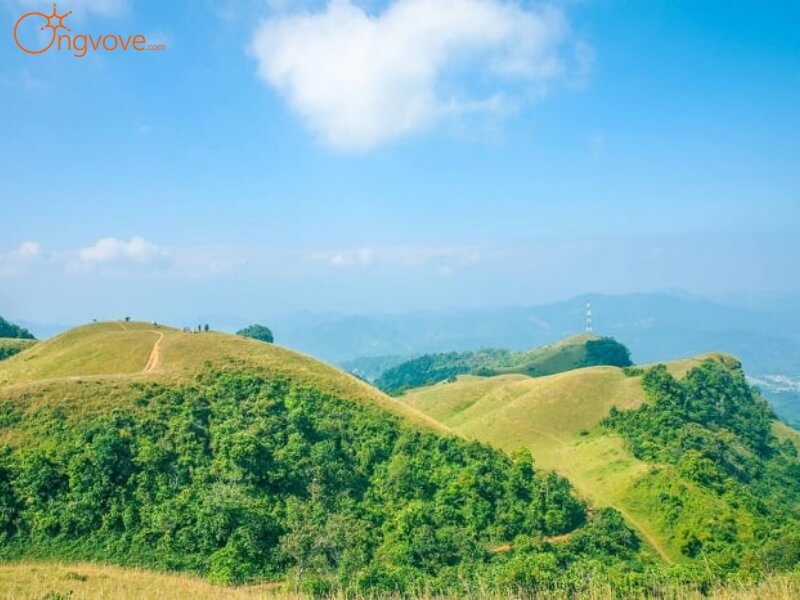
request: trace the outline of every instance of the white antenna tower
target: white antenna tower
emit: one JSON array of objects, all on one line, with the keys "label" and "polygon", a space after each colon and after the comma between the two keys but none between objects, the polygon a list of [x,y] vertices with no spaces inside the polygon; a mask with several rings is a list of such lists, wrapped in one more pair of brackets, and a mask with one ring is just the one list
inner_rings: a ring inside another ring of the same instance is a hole
[{"label": "white antenna tower", "polygon": [[586,308],[586,333],[592,334],[593,331],[592,316],[592,310],[591,301],[587,301]]}]

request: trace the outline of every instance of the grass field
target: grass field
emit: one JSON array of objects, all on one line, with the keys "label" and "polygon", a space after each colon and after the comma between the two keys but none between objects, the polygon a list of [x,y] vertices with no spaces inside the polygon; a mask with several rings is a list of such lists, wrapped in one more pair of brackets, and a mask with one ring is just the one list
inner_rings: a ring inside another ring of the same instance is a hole
[{"label": "grass field", "polygon": [[[681,557],[667,533],[650,510],[634,492],[637,482],[650,473],[652,466],[636,459],[625,448],[620,438],[595,430],[612,406],[622,409],[636,408],[645,400],[640,376],[628,376],[623,369],[612,367],[591,367],[543,377],[532,378],[522,375],[504,375],[493,377],[462,376],[455,381],[409,391],[398,399],[429,415],[469,438],[480,440],[507,451],[523,447],[530,448],[538,465],[558,472],[568,478],[579,492],[597,506],[612,506],[621,512],[663,559],[671,563]],[[709,358],[733,364],[736,360],[725,355],[709,355],[670,363],[667,368],[677,377],[681,377],[692,367]]]},{"label": "grass field", "polygon": [[116,401],[124,402],[130,383],[153,381],[181,383],[190,381],[209,364],[218,367],[247,367],[270,376],[290,378],[297,385],[308,385],[350,400],[376,405],[417,425],[443,432],[449,432],[448,428],[402,403],[392,399],[360,380],[315,359],[279,346],[237,336],[215,332],[191,333],[168,327],[136,322],[109,322],[83,326],[36,345],[0,363],[0,401],[24,397],[27,404],[34,408],[37,401],[77,406],[80,410],[101,409]]},{"label": "grass field", "polygon": [[[141,570],[82,563],[78,564],[28,563],[0,564],[0,599],[7,600],[274,600],[304,599],[308,597],[287,592],[281,585],[267,584],[235,588],[218,586],[188,575],[157,573]],[[715,600],[794,600],[800,596],[800,576],[777,576],[760,583],[748,582],[714,590],[704,596],[696,592],[677,588],[657,588],[657,597],[665,600],[700,600],[704,598]],[[424,600],[467,598],[478,600],[511,600],[533,598],[544,600],[605,600],[614,597],[613,590],[601,583],[596,583],[579,595],[557,590],[539,593],[535,596],[513,594],[495,594],[479,591],[451,596],[436,596],[423,593],[403,597]],[[656,597],[654,593],[640,596],[641,600]],[[361,600],[361,597],[350,595],[351,600]]]}]

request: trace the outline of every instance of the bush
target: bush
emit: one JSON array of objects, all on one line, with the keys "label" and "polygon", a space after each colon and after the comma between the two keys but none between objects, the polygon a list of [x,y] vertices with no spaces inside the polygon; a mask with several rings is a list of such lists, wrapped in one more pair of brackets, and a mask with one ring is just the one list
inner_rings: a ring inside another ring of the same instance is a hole
[{"label": "bush", "polygon": [[270,329],[265,326],[256,324],[247,327],[237,332],[237,335],[254,339],[267,343],[274,343],[274,338]]}]

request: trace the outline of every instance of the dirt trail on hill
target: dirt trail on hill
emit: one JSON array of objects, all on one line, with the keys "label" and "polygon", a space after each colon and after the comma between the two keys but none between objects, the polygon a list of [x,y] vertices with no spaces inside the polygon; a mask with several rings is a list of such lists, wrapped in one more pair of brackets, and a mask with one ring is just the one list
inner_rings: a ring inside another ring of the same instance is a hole
[{"label": "dirt trail on hill", "polygon": [[629,512],[618,506],[612,505],[610,506],[620,512],[627,521],[636,528],[649,544],[661,557],[667,564],[674,564],[674,562],[655,538],[649,533],[647,529],[631,516]]},{"label": "dirt trail on hill", "polygon": [[633,527],[667,564],[674,564],[673,560],[658,541],[643,524],[632,516],[630,512],[603,494],[598,492],[592,485],[587,485],[585,482],[571,476],[567,470],[561,470],[556,468],[555,470],[562,476],[570,481],[574,488],[595,507],[607,506],[618,511],[628,523],[629,525]]},{"label": "dirt trail on hill", "polygon": [[159,336],[154,344],[147,362],[141,373],[144,374],[148,374],[153,372],[159,367],[161,356],[160,349],[161,343],[164,338],[164,332],[156,332]]}]

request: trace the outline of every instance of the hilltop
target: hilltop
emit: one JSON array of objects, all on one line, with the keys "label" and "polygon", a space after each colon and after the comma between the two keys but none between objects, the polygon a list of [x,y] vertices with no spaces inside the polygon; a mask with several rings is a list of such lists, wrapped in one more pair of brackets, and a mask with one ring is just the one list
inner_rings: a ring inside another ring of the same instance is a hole
[{"label": "hilltop", "polygon": [[149,381],[184,383],[194,380],[205,368],[235,365],[241,368],[253,368],[269,376],[284,378],[353,400],[377,406],[412,422],[436,429],[441,427],[355,378],[312,358],[277,345],[263,343],[249,338],[214,332],[194,333],[151,323],[118,321],[106,323],[96,323],[76,328],[43,342],[0,364],[0,397],[23,389],[38,390],[49,396],[64,386],[75,388],[74,383],[93,383],[99,388],[125,388],[124,384],[141,383]]},{"label": "hilltop", "polygon": [[641,586],[658,563],[614,509],[589,510],[564,478],[535,466],[528,452],[509,454],[459,438],[445,426],[348,375],[311,358],[271,344],[219,333],[191,333],[145,323],[114,322],[85,325],[26,350],[0,364],[0,558],[18,560],[100,561],[117,565],[189,572],[223,583],[271,581],[317,594],[338,590],[362,592],[429,590],[507,589],[531,584],[531,565],[537,564],[536,584],[567,586],[584,585],[587,571],[610,577],[619,570],[639,574]]},{"label": "hilltop", "polygon": [[[705,559],[717,553],[720,564],[752,560],[773,522],[762,517],[771,511],[773,519],[796,532],[800,513],[794,484],[785,483],[792,469],[799,468],[794,447],[797,438],[792,430],[778,423],[768,406],[746,386],[739,361],[725,354],[712,354],[664,365],[627,368],[594,367],[534,378],[518,374],[489,377],[460,376],[453,382],[408,391],[399,399],[472,439],[482,440],[507,451],[529,448],[540,466],[558,471],[595,505],[616,507],[667,562],[690,562],[702,555],[693,544],[705,545]],[[664,446],[681,443],[672,454],[659,454],[641,440],[656,439],[670,431],[685,431],[685,441],[664,440]],[[687,464],[684,459],[689,449],[699,452],[695,458],[716,476],[714,486],[697,474],[696,463]],[[746,476],[728,464],[739,464],[745,459],[722,459],[726,452],[747,457],[752,464]],[[718,522],[726,518],[732,531],[722,534],[700,523]],[[763,494],[774,499],[768,506],[750,491],[758,480]],[[694,402],[707,407],[697,416],[680,408]],[[656,426],[652,425],[654,406],[666,412]],[[729,415],[715,415],[713,407],[729,405]],[[755,434],[762,442],[756,447],[746,441]],[[664,393],[679,397],[684,400],[664,400]],[[666,511],[666,498],[678,503]],[[705,542],[691,542],[700,536]]]},{"label": "hilltop", "polygon": [[470,352],[424,355],[392,367],[383,372],[375,381],[375,385],[387,393],[395,394],[403,390],[446,381],[458,375],[469,373],[484,376],[517,373],[532,376],[544,376],[589,366],[606,365],[625,367],[631,365],[629,350],[613,339],[600,337],[589,334],[581,334],[544,347],[517,352],[507,350],[489,349]]}]

